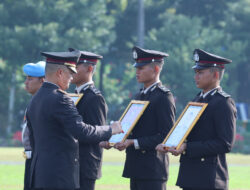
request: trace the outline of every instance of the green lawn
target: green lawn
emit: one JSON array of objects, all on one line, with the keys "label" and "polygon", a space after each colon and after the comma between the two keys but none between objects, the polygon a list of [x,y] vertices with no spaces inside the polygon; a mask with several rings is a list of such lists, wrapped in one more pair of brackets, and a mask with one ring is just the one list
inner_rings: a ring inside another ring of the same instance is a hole
[{"label": "green lawn", "polygon": [[[0,190],[20,190],[22,189],[24,165],[24,160],[22,157],[22,148],[0,148]],[[103,177],[97,181],[97,190],[125,190],[129,189],[129,180],[121,177],[123,168],[124,159],[125,157],[124,152],[120,152],[116,150],[110,150],[104,152],[103,173]],[[233,154],[229,154],[228,158],[230,177],[230,190],[250,190],[250,155]],[[175,186],[175,184],[178,172],[178,158],[170,156],[170,174],[169,179],[167,185],[169,190],[179,190],[179,188]]]}]

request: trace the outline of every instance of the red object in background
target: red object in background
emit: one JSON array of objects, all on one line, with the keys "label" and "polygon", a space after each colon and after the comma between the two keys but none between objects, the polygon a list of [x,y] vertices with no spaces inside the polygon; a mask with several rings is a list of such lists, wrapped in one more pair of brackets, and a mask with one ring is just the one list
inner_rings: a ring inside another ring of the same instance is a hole
[{"label": "red object in background", "polygon": [[13,134],[13,138],[11,139],[16,140],[22,142],[22,132],[20,131],[18,131]]},{"label": "red object in background", "polygon": [[132,98],[132,93],[130,91],[128,97],[131,98]]},{"label": "red object in background", "polygon": [[236,134],[236,136],[235,140],[238,141],[243,141],[244,139],[244,137],[242,135],[238,134]]}]

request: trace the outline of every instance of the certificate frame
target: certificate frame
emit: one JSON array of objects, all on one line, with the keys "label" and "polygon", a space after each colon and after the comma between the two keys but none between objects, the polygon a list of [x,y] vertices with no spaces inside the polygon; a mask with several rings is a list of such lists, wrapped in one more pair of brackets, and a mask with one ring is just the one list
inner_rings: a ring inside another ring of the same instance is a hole
[{"label": "certificate frame", "polygon": [[[186,106],[176,122],[164,140],[163,143],[165,145],[165,149],[167,149],[173,146],[177,148],[175,149],[178,150],[185,140],[199,119],[202,114],[205,110],[208,104],[206,103],[193,102],[189,102]],[[183,122],[186,120],[189,115],[192,116],[192,119],[187,122]],[[184,123],[188,125],[184,127]],[[184,130],[181,130],[181,126],[182,128]],[[178,137],[178,133],[179,131],[179,135]]]},{"label": "certificate frame", "polygon": [[[109,141],[109,145],[113,147],[115,143],[120,142],[124,142],[130,134],[138,121],[143,114],[149,103],[149,101],[131,100],[129,104],[123,113],[119,120],[121,123],[124,133],[113,135],[111,137]],[[129,124],[130,123],[129,127],[124,128],[123,123],[126,123],[126,120],[124,122],[124,118],[128,120],[127,117],[133,113],[135,113],[135,111],[137,111],[136,115],[135,116],[133,115],[134,119],[133,117],[132,121],[128,121]],[[138,110],[135,110],[135,106],[139,107]]]},{"label": "certificate frame", "polygon": [[72,93],[68,93],[68,94],[72,99],[75,105],[77,105],[83,96],[85,94],[82,93],[78,94]]}]

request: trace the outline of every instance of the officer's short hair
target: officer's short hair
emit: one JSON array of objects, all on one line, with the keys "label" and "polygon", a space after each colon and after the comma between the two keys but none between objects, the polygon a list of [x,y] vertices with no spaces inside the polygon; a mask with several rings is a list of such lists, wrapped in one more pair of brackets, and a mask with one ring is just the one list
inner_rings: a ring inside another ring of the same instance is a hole
[{"label": "officer's short hair", "polygon": [[64,65],[54,64],[47,63],[45,69],[45,74],[48,75],[49,75],[56,72],[58,69],[61,69],[65,71],[68,69],[67,66]]},{"label": "officer's short hair", "polygon": [[161,62],[153,62],[149,64],[153,69],[155,66],[159,66],[161,72],[164,62],[163,61]]},{"label": "officer's short hair", "polygon": [[96,70],[96,65],[89,63],[81,63],[85,66],[92,66],[93,67],[92,74],[94,74]]},{"label": "officer's short hair", "polygon": [[218,72],[219,74],[219,80],[221,81],[223,77],[225,69],[224,68],[216,67],[211,67],[209,68],[210,72],[215,73],[213,72]]}]

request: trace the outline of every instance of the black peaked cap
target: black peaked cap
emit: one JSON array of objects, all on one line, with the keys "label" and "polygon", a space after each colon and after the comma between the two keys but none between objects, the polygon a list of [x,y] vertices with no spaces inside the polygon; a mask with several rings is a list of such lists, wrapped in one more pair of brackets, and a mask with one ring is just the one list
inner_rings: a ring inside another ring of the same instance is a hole
[{"label": "black peaked cap", "polygon": [[[96,61],[103,58],[103,56],[96,54],[91,52],[85,51],[78,50],[79,51],[80,51],[81,55],[79,60],[78,63],[78,64],[83,63],[88,63],[95,64],[98,62]],[[70,52],[73,51],[74,51],[77,49],[72,48],[68,48]]]},{"label": "black peaked cap", "polygon": [[137,46],[134,46],[132,50],[133,52],[133,57],[136,62],[134,65],[136,67],[142,66],[153,62],[164,62],[163,58],[166,57],[170,56],[166,53],[154,50],[150,50],[141,48]]},{"label": "black peaked cap", "polygon": [[201,49],[195,49],[193,53],[193,58],[196,63],[196,65],[191,68],[196,69],[205,69],[211,67],[217,67],[224,68],[224,65],[232,62],[232,60],[216,55],[205,51]]}]

